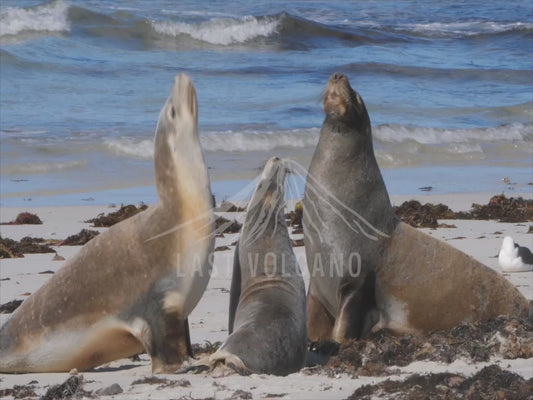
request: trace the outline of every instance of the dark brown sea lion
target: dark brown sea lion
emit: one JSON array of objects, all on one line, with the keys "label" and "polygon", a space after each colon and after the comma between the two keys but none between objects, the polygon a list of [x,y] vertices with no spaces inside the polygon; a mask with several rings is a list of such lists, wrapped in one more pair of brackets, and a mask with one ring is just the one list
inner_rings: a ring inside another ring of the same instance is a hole
[{"label": "dark brown sea lion", "polygon": [[464,322],[485,319],[502,314],[527,316],[530,308],[528,300],[503,276],[449,245],[404,224],[394,214],[384,182],[374,155],[370,119],[361,96],[351,87],[347,76],[336,73],[329,81],[324,104],[326,116],[308,174],[304,203],[303,221],[307,261],[311,277],[308,298],[308,333],[311,341],[330,341],[343,342],[346,338],[359,338],[373,329],[388,328],[398,332],[422,332],[450,328]]}]

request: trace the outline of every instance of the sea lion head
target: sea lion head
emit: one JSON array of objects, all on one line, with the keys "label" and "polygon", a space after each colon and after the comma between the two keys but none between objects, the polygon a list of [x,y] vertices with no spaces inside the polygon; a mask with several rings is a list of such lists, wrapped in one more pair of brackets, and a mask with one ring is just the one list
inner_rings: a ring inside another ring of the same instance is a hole
[{"label": "sea lion head", "polygon": [[198,135],[198,110],[196,90],[190,78],[184,74],[180,74],[175,77],[173,86],[170,95],[161,111],[156,132],[156,136],[168,137],[172,136],[177,137],[181,137],[192,134]]},{"label": "sea lion head", "polygon": [[333,126],[337,126],[339,131],[344,132],[344,127],[355,128],[361,133],[370,135],[370,119],[364,103],[359,93],[352,88],[347,76],[339,73],[334,73],[331,77],[328,83],[324,104],[326,116],[326,122]]},{"label": "sea lion head", "polygon": [[190,78],[184,74],[178,74],[175,79],[169,96],[160,113],[155,135],[154,146],[154,157],[157,187],[161,199],[175,199],[180,180],[182,188],[189,184],[194,184],[193,180],[206,180],[203,167],[204,163],[198,136],[198,108],[196,90]]},{"label": "sea lion head", "polygon": [[265,234],[271,235],[278,229],[285,229],[284,213],[283,213],[285,205],[284,199],[285,189],[285,178],[288,170],[285,162],[277,157],[272,157],[265,165],[262,175],[255,192],[248,205],[246,219],[242,229],[241,237],[245,238],[243,245],[253,243]]},{"label": "sea lion head", "polygon": [[262,173],[260,181],[249,205],[248,210],[256,206],[260,203],[263,208],[267,209],[277,205],[282,201],[283,201],[285,188],[285,179],[288,169],[283,160],[277,157],[272,157],[266,163]]}]

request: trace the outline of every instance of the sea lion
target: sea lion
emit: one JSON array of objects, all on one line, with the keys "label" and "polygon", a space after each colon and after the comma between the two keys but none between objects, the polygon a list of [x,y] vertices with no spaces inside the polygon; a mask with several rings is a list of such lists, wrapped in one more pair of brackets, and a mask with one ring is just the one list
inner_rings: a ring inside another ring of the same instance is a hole
[{"label": "sea lion", "polygon": [[144,350],[151,356],[153,373],[175,371],[191,352],[187,318],[200,299],[207,286],[212,265],[214,219],[211,204],[210,184],[198,137],[198,111],[196,91],[189,77],[180,73],[176,78],[170,95],[160,114],[155,135],[155,171],[159,202],[148,209],[112,227],[89,242],[44,285],[24,302],[0,330],[0,372],[59,372],[74,369],[87,370],[113,360],[134,355]]},{"label": "sea lion", "polygon": [[502,314],[528,316],[529,303],[510,282],[491,269],[449,245],[419,231],[398,220],[393,211],[385,185],[374,155],[370,119],[361,96],[351,88],[348,77],[337,73],[330,77],[324,103],[326,116],[308,174],[304,200],[303,222],[307,262],[311,277],[308,295],[308,335],[312,342],[331,341],[342,342],[349,338],[360,338],[373,329],[388,328],[397,332],[427,332],[433,330],[450,328],[464,322],[485,319]]},{"label": "sea lion", "polygon": [[283,161],[275,157],[267,162],[260,181],[247,209],[247,213],[235,252],[230,298],[229,323],[229,336],[219,349],[205,361],[201,361],[197,365],[207,364],[213,369],[220,365],[229,367],[241,374],[260,373],[279,375],[283,376],[298,371],[304,366],[307,349],[305,286],[300,269],[293,251],[284,216],[284,191],[286,168]]}]

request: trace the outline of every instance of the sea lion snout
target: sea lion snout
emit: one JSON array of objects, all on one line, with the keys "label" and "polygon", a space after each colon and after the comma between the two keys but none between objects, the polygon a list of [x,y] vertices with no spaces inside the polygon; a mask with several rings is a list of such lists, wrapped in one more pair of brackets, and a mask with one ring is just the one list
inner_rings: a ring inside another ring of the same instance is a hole
[{"label": "sea lion snout", "polygon": [[171,121],[176,121],[176,117],[180,120],[190,117],[197,122],[198,116],[197,96],[195,88],[190,78],[184,74],[179,74],[174,78],[174,83],[169,100],[168,116]]},{"label": "sea lion snout", "polygon": [[330,83],[333,83],[338,82],[344,79],[344,80],[348,81],[348,80],[347,76],[341,73],[335,73],[331,76],[330,81]]},{"label": "sea lion snout", "polygon": [[328,83],[324,105],[327,116],[328,115],[336,117],[342,117],[346,115],[348,111],[350,103],[350,94],[351,88],[347,76],[339,73],[334,73],[331,77]]},{"label": "sea lion snout", "polygon": [[284,161],[278,157],[272,157],[266,162],[262,175],[261,180],[266,180],[271,181],[274,176],[277,175],[276,184],[283,181],[288,170],[286,166]]}]

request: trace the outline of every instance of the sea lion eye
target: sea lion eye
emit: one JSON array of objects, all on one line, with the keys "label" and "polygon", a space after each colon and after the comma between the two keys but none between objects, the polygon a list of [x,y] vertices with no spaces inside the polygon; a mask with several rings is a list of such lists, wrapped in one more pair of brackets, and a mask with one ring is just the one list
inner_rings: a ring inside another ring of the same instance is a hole
[{"label": "sea lion eye", "polygon": [[175,113],[175,109],[172,105],[171,110],[171,118],[174,119],[175,117],[176,111]]}]

